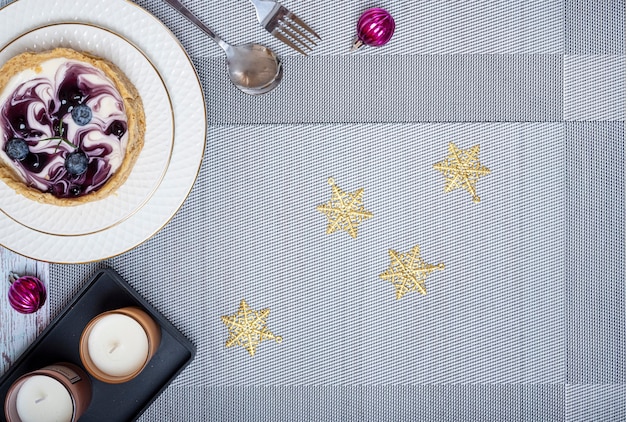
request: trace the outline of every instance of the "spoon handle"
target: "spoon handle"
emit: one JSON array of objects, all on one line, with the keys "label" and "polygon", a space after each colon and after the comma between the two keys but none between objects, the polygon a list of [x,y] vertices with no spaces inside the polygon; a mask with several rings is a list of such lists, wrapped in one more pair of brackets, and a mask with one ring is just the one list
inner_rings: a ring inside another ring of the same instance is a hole
[{"label": "spoon handle", "polygon": [[218,36],[209,28],[202,22],[188,9],[178,0],[163,0],[171,6],[191,22],[203,31],[225,51],[231,47],[225,42]]}]

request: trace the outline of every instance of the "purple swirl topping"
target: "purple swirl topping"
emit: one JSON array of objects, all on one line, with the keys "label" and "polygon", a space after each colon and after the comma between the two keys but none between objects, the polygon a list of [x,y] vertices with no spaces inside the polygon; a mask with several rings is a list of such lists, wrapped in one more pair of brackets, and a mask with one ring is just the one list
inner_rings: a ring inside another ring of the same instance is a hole
[{"label": "purple swirl topping", "polygon": [[[121,165],[124,157],[127,141],[127,119],[121,95],[102,71],[86,63],[64,59],[52,59],[42,63],[34,77],[32,70],[24,71],[13,77],[1,95],[0,122],[0,157],[6,164],[10,163],[27,185],[60,198],[83,196],[101,188]],[[88,158],[86,169],[68,171],[66,160],[69,154],[81,150]],[[28,153],[25,158],[18,159],[7,150],[7,142],[16,138],[25,142],[28,147]],[[80,104],[89,107],[88,122],[75,120],[71,111]]]}]

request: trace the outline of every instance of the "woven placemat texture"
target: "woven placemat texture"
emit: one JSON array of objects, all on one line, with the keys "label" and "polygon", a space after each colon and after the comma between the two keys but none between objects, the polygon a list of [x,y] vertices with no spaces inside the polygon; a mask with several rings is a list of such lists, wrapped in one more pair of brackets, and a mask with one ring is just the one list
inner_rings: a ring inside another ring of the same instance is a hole
[{"label": "woven placemat texture", "polygon": [[[626,56],[624,36],[625,0],[426,2],[389,1],[375,4],[390,11],[396,20],[396,33],[388,46],[348,52],[359,14],[373,4],[362,0],[325,3],[293,0],[283,2],[318,31],[324,39],[309,57],[299,56],[266,33],[257,23],[251,3],[241,0],[229,3],[189,0],[185,3],[229,43],[262,42],[282,56],[286,77],[273,93],[259,97],[244,96],[229,83],[222,51],[160,0],[137,1],[167,25],[186,48],[202,81],[208,112],[207,150],[198,179],[183,207],[163,230],[130,252],[103,262],[81,265],[50,265],[52,315],[59,312],[97,268],[113,267],[199,347],[196,359],[142,416],[141,420],[235,421],[352,420],[532,420],[626,420],[625,209],[624,137],[626,114]],[[426,297],[414,292],[397,301],[392,285],[378,277],[389,265],[388,249],[406,252],[419,243],[425,262],[447,266],[428,277]],[[234,314],[242,298],[255,309],[270,308],[268,327],[284,341],[262,343],[252,359],[243,348],[224,348],[228,333],[219,316]],[[479,205],[463,189],[444,194],[444,178],[432,165],[446,158],[449,141],[464,149],[480,144],[479,161],[492,172],[478,181]],[[326,235],[326,218],[314,208],[331,199],[330,176],[345,192],[363,188],[363,204],[374,216],[360,225],[357,240],[343,232]]]}]

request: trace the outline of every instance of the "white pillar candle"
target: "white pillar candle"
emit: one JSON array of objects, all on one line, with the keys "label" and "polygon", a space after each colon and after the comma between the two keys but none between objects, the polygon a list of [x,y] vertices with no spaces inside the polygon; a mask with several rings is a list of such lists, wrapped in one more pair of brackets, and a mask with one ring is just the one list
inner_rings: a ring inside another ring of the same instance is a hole
[{"label": "white pillar candle", "polygon": [[58,381],[48,376],[42,375],[33,375],[26,380],[20,387],[16,397],[16,407],[18,415],[22,422],[71,422],[74,409],[72,399],[68,390]]},{"label": "white pillar candle", "polygon": [[103,372],[111,376],[127,376],[142,368],[147,359],[149,350],[148,339],[146,332],[138,322],[129,316],[114,313],[101,317],[94,325],[89,335],[87,344],[89,356],[95,366]]}]

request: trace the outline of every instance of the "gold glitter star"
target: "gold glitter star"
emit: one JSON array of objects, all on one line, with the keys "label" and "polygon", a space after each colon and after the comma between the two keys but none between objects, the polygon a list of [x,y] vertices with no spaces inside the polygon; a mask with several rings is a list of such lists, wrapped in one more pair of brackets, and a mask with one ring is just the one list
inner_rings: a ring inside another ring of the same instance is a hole
[{"label": "gold glitter star", "polygon": [[332,189],[332,195],[330,201],[324,204],[317,206],[317,210],[325,214],[328,220],[328,225],[326,231],[327,234],[331,234],[340,229],[347,231],[353,238],[357,237],[358,224],[374,215],[370,212],[365,210],[362,204],[363,188],[358,189],[355,193],[346,193],[336,185],[333,178],[329,178],[328,182]]},{"label": "gold glitter star", "polygon": [[276,336],[270,332],[266,325],[266,320],[270,312],[269,308],[258,311],[252,310],[246,302],[242,298],[238,312],[234,315],[221,317],[223,322],[228,328],[230,335],[226,342],[226,347],[230,347],[235,345],[245,347],[251,356],[254,356],[257,347],[263,340],[274,340],[278,343],[282,343],[282,337]]},{"label": "gold glitter star", "polygon": [[401,299],[408,291],[419,291],[423,296],[427,293],[424,285],[426,277],[436,270],[443,270],[445,267],[443,263],[436,265],[426,264],[420,256],[420,246],[414,246],[409,253],[398,253],[393,250],[389,250],[391,261],[390,267],[381,274],[380,278],[391,282],[396,289],[396,299]]},{"label": "gold glitter star", "polygon": [[489,174],[490,170],[479,162],[478,157],[480,146],[476,145],[467,150],[458,149],[451,141],[448,147],[449,156],[444,160],[432,166],[443,173],[446,179],[446,183],[444,190],[446,193],[458,188],[462,188],[468,191],[471,195],[474,203],[480,202],[480,198],[476,194],[476,184],[479,178]]}]

